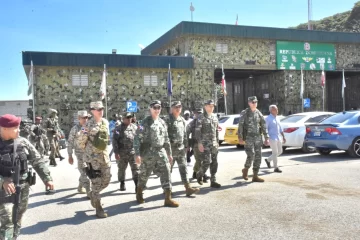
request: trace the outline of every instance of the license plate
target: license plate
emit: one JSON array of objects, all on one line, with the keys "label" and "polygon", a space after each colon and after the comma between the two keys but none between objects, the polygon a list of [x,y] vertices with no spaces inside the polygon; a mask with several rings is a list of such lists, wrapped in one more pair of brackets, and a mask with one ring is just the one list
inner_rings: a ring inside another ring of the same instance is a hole
[{"label": "license plate", "polygon": [[317,136],[321,136],[321,132],[319,130],[318,132],[314,132],[314,136],[316,137]]},{"label": "license plate", "polygon": [[227,132],[229,133],[227,134],[232,135],[233,131],[231,130]]}]

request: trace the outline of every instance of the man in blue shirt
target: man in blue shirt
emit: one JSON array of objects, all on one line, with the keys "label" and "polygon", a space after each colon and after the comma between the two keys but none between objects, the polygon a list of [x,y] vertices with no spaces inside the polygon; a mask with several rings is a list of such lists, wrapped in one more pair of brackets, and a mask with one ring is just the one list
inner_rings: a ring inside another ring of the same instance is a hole
[{"label": "man in blue shirt", "polygon": [[278,167],[278,161],[277,163],[278,158],[282,153],[283,152],[282,147],[282,143],[285,143],[286,141],[285,137],[283,133],[283,130],[277,117],[278,111],[278,109],[276,105],[269,105],[269,110],[271,114],[266,118],[266,127],[267,127],[270,140],[270,146],[272,150],[272,155],[267,159],[265,159],[266,165],[267,163],[268,168],[271,168],[270,162],[273,161],[275,170],[273,171],[276,172],[280,173],[282,172]]}]

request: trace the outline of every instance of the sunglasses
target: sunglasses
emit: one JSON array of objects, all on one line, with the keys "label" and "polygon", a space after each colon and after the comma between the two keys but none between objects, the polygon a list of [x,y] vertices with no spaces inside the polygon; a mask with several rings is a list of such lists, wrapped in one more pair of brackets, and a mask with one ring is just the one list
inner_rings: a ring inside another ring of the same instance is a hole
[{"label": "sunglasses", "polygon": [[105,110],[102,108],[98,109],[92,108],[91,109],[91,110],[95,110],[99,112]]},{"label": "sunglasses", "polygon": [[250,102],[253,104],[257,104],[257,102]]},{"label": "sunglasses", "polygon": [[155,110],[160,110],[161,108],[161,106],[153,106],[152,108]]},{"label": "sunglasses", "polygon": [[183,107],[180,105],[176,106],[173,107],[178,109]]},{"label": "sunglasses", "polygon": [[88,119],[88,117],[81,117],[81,119]]},{"label": "sunglasses", "polygon": [[131,116],[126,116],[127,120],[128,119],[134,118]]}]

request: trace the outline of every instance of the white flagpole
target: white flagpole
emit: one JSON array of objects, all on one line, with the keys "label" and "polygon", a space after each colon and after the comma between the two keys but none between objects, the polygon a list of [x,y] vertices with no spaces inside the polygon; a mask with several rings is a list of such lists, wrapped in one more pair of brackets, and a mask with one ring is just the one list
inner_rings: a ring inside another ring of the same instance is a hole
[{"label": "white flagpole", "polygon": [[324,70],[323,69],[322,74],[321,81],[324,81],[324,83],[322,87],[323,93],[323,111],[325,111],[325,103],[324,105],[325,101],[325,93],[326,79]]},{"label": "white flagpole", "polygon": [[106,88],[107,90],[107,86],[106,71],[106,64],[104,64],[104,68],[105,80],[105,115],[106,119],[108,119],[108,115],[107,112],[108,114],[107,99],[107,92]]},{"label": "white flagpole", "polygon": [[343,111],[345,111],[345,88],[346,86],[344,73],[344,69],[343,70],[342,86],[342,91],[343,105]]},{"label": "white flagpole", "polygon": [[33,104],[33,123],[35,123],[35,95],[34,80],[34,72],[33,63],[31,60],[31,73],[32,77],[31,75],[32,83],[32,88]]},{"label": "white flagpole", "polygon": [[222,66],[222,76],[223,74],[222,79],[224,76],[224,82],[225,86],[223,87],[224,97],[225,112],[225,115],[227,115],[227,104],[226,97],[227,99],[226,95],[228,95],[224,92],[226,92],[225,88],[226,90],[226,83],[224,71],[223,67],[223,63]]},{"label": "white flagpole", "polygon": [[301,67],[301,90],[300,88],[301,93],[300,91],[301,97],[300,95],[301,99],[302,112],[304,112],[304,100],[303,96],[304,88],[303,73],[303,69]]}]

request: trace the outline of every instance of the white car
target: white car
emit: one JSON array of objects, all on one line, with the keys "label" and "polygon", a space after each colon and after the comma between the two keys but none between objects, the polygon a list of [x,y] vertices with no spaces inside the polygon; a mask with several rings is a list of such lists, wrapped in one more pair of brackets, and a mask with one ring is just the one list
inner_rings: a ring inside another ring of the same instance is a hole
[{"label": "white car", "polygon": [[303,152],[310,152],[304,145],[304,140],[306,132],[305,124],[318,123],[331,116],[335,114],[334,112],[305,112],[301,113],[290,115],[280,120],[280,124],[283,130],[286,139],[286,143],[282,145],[284,150],[288,147],[295,147],[302,148]]},{"label": "white car", "polygon": [[219,125],[218,129],[219,133],[219,144],[221,144],[224,140],[225,133],[226,129],[226,127],[231,127],[229,126],[237,125],[238,123],[238,119],[237,120],[237,122],[235,122],[235,118],[237,118],[239,118],[240,114],[235,114],[233,115],[229,115],[221,116],[219,119]]}]

